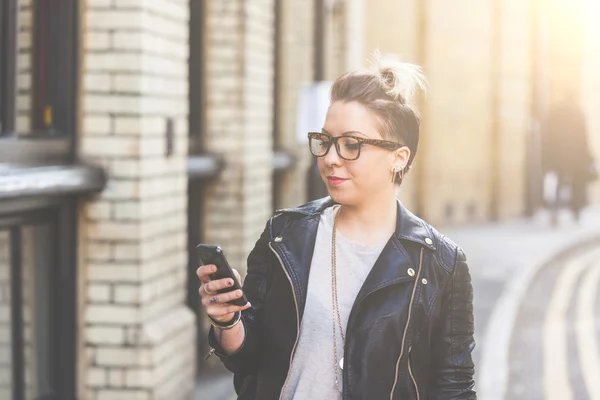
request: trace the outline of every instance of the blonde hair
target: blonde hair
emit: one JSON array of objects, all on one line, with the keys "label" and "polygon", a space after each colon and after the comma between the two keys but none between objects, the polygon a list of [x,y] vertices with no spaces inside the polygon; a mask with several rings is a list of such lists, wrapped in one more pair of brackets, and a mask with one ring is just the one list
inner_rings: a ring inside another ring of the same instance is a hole
[{"label": "blonde hair", "polygon": [[331,94],[331,103],[338,101],[348,102],[356,101],[362,104],[374,112],[380,122],[381,134],[385,139],[398,142],[407,146],[411,153],[405,172],[406,173],[411,166],[418,149],[420,117],[413,101],[415,95],[419,89],[426,91],[427,82],[420,66],[412,64],[389,59],[383,59],[377,51],[373,56],[370,68],[363,70],[349,72],[339,77],[333,84]]}]

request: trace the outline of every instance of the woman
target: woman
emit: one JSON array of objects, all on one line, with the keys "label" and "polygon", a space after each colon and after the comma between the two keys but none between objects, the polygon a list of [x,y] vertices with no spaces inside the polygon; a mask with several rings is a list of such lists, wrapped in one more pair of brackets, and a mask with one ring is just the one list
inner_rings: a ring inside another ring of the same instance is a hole
[{"label": "woman", "polygon": [[331,196],[296,208],[281,210],[270,220],[248,259],[248,273],[242,288],[250,303],[240,307],[225,304],[243,293],[216,294],[218,290],[232,285],[228,279],[209,281],[215,266],[207,265],[198,269],[202,301],[212,322],[209,340],[212,349],[235,375],[234,382],[239,399],[475,399],[472,358],[474,325],[470,277],[462,250],[408,210],[396,199],[395,184],[401,183],[416,154],[419,136],[419,118],[409,100],[417,86],[423,86],[424,80],[417,67],[407,64],[383,65],[379,63],[369,70],[348,73],[337,79],[332,88],[331,103],[322,132],[308,134],[310,150],[318,159],[319,172]]}]

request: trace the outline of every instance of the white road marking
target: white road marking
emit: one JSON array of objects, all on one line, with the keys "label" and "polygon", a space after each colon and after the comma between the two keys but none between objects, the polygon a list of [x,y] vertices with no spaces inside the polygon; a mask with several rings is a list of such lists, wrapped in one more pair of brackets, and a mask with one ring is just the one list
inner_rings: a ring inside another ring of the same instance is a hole
[{"label": "white road marking", "polygon": [[556,281],[550,300],[545,319],[543,333],[543,354],[544,388],[545,395],[544,400],[573,400],[573,394],[569,378],[568,351],[567,320],[568,308],[579,278],[591,261],[597,258],[598,251],[588,252],[573,259],[564,266]]},{"label": "white road marking", "polygon": [[600,285],[600,260],[598,260],[588,272],[584,278],[579,291],[577,302],[576,328],[578,351],[581,369],[588,394],[592,400],[600,400],[600,352],[597,341],[596,320],[599,316],[596,314],[595,310],[598,288]]},{"label": "white road marking", "polygon": [[523,302],[528,289],[538,271],[545,265],[551,261],[555,254],[551,257],[547,257],[530,268],[524,268],[516,272],[509,281],[492,311],[482,344],[482,354],[477,387],[480,399],[491,400],[504,400],[508,386],[508,377],[510,368],[509,351],[514,328],[520,306]]},{"label": "white road marking", "polygon": [[568,237],[559,243],[553,243],[552,250],[541,256],[530,265],[523,265],[512,272],[506,284],[500,297],[493,308],[487,325],[484,330],[483,337],[481,341],[481,355],[477,376],[476,387],[480,398],[487,400],[504,400],[508,389],[509,373],[511,366],[511,361],[509,356],[515,323],[521,306],[532,283],[539,271],[554,260],[560,255],[580,245],[584,242],[591,244],[600,241],[600,235],[593,233],[587,239],[573,235]]}]

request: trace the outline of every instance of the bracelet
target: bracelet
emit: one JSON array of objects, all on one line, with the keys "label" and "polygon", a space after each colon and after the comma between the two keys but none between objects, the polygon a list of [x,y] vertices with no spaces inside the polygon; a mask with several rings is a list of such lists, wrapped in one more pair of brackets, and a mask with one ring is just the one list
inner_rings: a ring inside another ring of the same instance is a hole
[{"label": "bracelet", "polygon": [[209,316],[210,321],[212,326],[221,330],[229,330],[236,326],[241,320],[241,312],[237,311],[239,312],[236,312],[232,320],[228,322],[225,323],[219,322],[213,319]]}]

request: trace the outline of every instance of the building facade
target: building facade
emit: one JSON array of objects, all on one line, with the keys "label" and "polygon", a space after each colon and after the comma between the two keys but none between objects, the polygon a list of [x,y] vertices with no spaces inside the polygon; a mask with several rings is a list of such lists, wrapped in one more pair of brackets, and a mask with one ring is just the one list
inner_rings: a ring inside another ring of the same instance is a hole
[{"label": "building facade", "polygon": [[[535,207],[531,158],[535,126],[543,101],[544,78],[558,89],[576,75],[588,110],[593,110],[599,82],[595,42],[588,42],[570,75],[557,77],[543,66],[548,54],[538,25],[539,1],[462,0],[469,13],[440,1],[278,0],[2,0],[0,10],[0,399],[192,399],[198,376],[211,372],[204,360],[207,324],[198,301],[195,246],[200,242],[222,245],[231,264],[245,272],[245,259],[275,209],[303,203],[312,198],[312,160],[298,126],[299,101],[304,90],[320,80],[328,82],[349,69],[362,67],[373,50],[422,65],[430,83],[430,93],[418,100],[424,118],[419,157],[399,196],[409,207],[435,224],[473,223],[522,215]],[[599,123],[589,116],[595,150],[600,150]],[[600,187],[591,192],[600,201]]]}]

